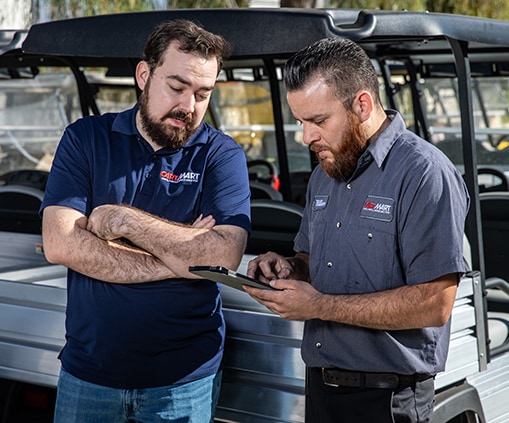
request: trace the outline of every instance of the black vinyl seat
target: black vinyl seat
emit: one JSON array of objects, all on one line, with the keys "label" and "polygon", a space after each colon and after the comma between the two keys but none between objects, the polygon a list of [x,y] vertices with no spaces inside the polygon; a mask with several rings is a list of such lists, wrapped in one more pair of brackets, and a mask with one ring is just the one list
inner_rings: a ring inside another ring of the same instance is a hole
[{"label": "black vinyl seat", "polygon": [[480,193],[480,199],[484,255],[486,273],[486,277],[499,277],[509,282],[509,192],[493,192],[491,193]]},{"label": "black vinyl seat", "polygon": [[34,234],[41,234],[42,230],[42,221],[39,213],[39,209],[45,192],[35,188],[23,185],[5,185],[0,187],[0,231]]},{"label": "black vinyl seat", "polygon": [[254,181],[250,181],[250,186],[251,200],[266,199],[281,201],[283,200],[283,195],[268,184],[261,182]]},{"label": "black vinyl seat", "polygon": [[480,199],[484,257],[485,264],[488,311],[488,318],[491,354],[494,355],[509,350],[509,293],[507,289],[509,279],[509,192],[486,192],[480,194]]},{"label": "black vinyl seat", "polygon": [[257,255],[269,251],[273,251],[285,256],[294,256],[293,243],[295,236],[299,229],[303,214],[304,209],[300,206],[295,204],[283,201],[265,200],[251,200],[251,214],[252,232],[247,244],[246,253]]},{"label": "black vinyl seat", "polygon": [[0,185],[19,185],[28,186],[44,192],[46,185],[50,172],[41,170],[33,169],[21,169],[8,172],[0,175]]}]

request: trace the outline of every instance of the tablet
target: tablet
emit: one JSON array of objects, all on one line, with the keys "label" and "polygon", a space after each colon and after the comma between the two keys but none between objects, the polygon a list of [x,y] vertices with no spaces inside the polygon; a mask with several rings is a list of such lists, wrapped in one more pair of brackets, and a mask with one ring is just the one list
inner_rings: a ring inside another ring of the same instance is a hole
[{"label": "tablet", "polygon": [[258,288],[277,290],[266,283],[231,270],[221,266],[189,266],[189,272],[214,281],[243,291],[242,286],[247,285]]}]

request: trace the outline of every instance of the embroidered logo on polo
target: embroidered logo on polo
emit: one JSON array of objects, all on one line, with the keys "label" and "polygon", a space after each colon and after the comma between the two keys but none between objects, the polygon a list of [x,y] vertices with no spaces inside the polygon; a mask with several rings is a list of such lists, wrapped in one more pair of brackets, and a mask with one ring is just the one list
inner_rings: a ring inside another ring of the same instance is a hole
[{"label": "embroidered logo on polo", "polygon": [[316,195],[314,198],[312,205],[312,209],[315,210],[320,210],[324,209],[327,205],[329,197],[328,195]]},{"label": "embroidered logo on polo", "polygon": [[390,198],[370,195],[366,198],[361,211],[361,217],[363,218],[379,220],[388,222],[392,221],[393,217],[394,199]]},{"label": "embroidered logo on polo", "polygon": [[185,172],[180,174],[176,174],[166,171],[161,171],[160,176],[161,180],[171,183],[184,183],[186,182],[191,183],[195,183],[199,181],[200,173],[190,172]]}]

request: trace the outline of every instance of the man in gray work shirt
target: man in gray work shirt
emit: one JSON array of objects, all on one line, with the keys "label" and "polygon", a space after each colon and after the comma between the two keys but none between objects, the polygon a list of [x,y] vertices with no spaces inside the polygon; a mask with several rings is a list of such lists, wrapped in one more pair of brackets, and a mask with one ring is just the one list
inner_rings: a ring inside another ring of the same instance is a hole
[{"label": "man in gray work shirt", "polygon": [[302,354],[307,369],[306,423],[360,423],[429,422],[432,414],[434,398],[434,374],[444,370],[449,342],[450,318],[459,279],[464,270],[463,253],[463,230],[469,199],[461,175],[439,150],[406,129],[403,119],[396,111],[384,111],[380,101],[377,75],[369,58],[359,46],[348,40],[326,39],[309,46],[290,59],[286,65],[285,76],[289,104],[295,118],[302,122],[304,140],[317,155],[321,165],[314,170],[309,183],[304,217],[295,241],[296,256],[287,259],[270,252],[250,261],[248,275],[267,280],[281,292],[246,288],[247,293],[285,319],[305,321]]}]

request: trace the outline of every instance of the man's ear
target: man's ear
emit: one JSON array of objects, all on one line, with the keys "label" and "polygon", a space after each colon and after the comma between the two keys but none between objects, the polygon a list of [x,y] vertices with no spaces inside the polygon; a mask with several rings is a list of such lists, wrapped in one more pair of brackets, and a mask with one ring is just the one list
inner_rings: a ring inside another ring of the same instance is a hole
[{"label": "man's ear", "polygon": [[370,118],[374,110],[374,103],[372,95],[367,91],[360,91],[357,95],[352,105],[354,113],[358,116],[361,122],[364,122]]},{"label": "man's ear", "polygon": [[135,75],[137,84],[140,90],[143,91],[150,75],[150,68],[149,64],[145,61],[140,61],[137,65]]}]

